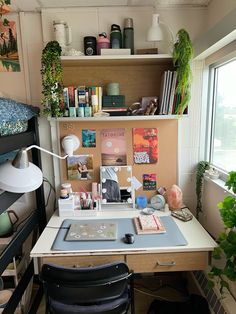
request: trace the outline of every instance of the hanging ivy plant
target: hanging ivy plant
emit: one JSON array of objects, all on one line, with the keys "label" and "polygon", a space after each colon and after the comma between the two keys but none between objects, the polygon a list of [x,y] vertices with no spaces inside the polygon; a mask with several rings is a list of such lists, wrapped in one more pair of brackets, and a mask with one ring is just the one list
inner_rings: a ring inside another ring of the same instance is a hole
[{"label": "hanging ivy plant", "polygon": [[190,61],[192,60],[193,56],[193,46],[188,33],[185,29],[180,29],[177,34],[177,40],[174,45],[173,54],[173,62],[175,67],[176,65],[177,76],[176,99],[179,99],[175,110],[175,114],[180,114],[181,116],[188,105],[190,98],[190,91],[192,76]]},{"label": "hanging ivy plant", "polygon": [[196,193],[197,199],[196,214],[196,218],[199,219],[199,215],[201,211],[202,213],[202,195],[203,181],[203,177],[206,170],[209,169],[209,162],[205,161],[201,161],[197,164],[196,177]]},{"label": "hanging ivy plant", "polygon": [[44,107],[42,112],[47,116],[59,117],[63,115],[64,110],[62,104],[63,104],[62,99],[63,94],[62,73],[62,68],[60,56],[61,56],[61,47],[57,41],[49,41],[45,47],[42,52],[41,62],[42,88],[42,95],[43,93],[42,103]]}]

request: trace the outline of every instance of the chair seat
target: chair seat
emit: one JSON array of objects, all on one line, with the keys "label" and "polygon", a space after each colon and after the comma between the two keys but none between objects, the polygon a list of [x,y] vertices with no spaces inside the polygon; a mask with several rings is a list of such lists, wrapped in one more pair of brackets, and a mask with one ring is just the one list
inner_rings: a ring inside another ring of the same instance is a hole
[{"label": "chair seat", "polygon": [[96,304],[90,305],[92,304],[86,305],[80,305],[74,304],[74,305],[62,303],[58,301],[49,298],[48,302],[49,308],[49,313],[52,314],[107,314],[123,314],[127,313],[128,310],[129,298],[128,292],[125,292],[122,296],[117,299],[107,302],[101,302]]}]

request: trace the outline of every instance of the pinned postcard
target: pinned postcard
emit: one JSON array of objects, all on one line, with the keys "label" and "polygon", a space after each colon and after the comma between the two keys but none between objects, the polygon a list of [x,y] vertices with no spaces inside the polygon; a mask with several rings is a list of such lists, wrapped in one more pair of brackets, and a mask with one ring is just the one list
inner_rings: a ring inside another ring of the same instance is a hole
[{"label": "pinned postcard", "polygon": [[158,138],[157,136],[158,132],[156,128],[134,128],[133,131],[133,149],[134,163],[139,164],[152,164],[157,163],[158,159]]},{"label": "pinned postcard", "polygon": [[156,190],[156,174],[152,173],[150,174],[143,174],[143,190]]},{"label": "pinned postcard", "polygon": [[127,165],[126,144],[125,133],[125,129],[123,128],[115,128],[113,129],[102,129],[100,134],[101,144],[101,158],[102,164],[103,166],[122,165]]},{"label": "pinned postcard", "polygon": [[85,129],[83,130],[82,131],[82,146],[85,147],[96,147],[96,130],[89,129]]}]

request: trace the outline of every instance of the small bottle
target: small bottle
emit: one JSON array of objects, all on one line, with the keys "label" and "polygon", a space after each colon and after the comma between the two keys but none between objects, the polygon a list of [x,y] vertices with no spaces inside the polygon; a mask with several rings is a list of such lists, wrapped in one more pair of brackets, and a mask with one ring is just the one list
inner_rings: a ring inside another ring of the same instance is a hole
[{"label": "small bottle", "polygon": [[124,22],[123,40],[123,47],[131,49],[131,54],[134,54],[134,36],[133,19],[131,18],[126,18]]},{"label": "small bottle", "polygon": [[72,188],[71,183],[67,182],[69,183],[65,182],[67,183],[62,183],[61,186],[62,191],[63,190],[67,190],[68,195],[69,194],[72,194],[73,190],[72,192]]},{"label": "small bottle", "polygon": [[97,41],[97,54],[100,55],[101,55],[101,49],[105,49],[110,48],[110,42],[108,38],[107,39],[107,35],[104,31],[103,33],[100,33],[98,38]]},{"label": "small bottle", "polygon": [[110,48],[117,49],[122,48],[122,35],[121,31],[120,26],[116,24],[112,24],[111,26],[110,39]]},{"label": "small bottle", "polygon": [[77,116],[80,117],[84,117],[85,116],[84,111],[84,104],[80,103],[77,109]]},{"label": "small bottle", "polygon": [[92,115],[92,108],[89,103],[89,95],[88,91],[86,91],[85,96],[85,100],[86,104],[85,102],[84,113],[84,117],[91,117]]}]

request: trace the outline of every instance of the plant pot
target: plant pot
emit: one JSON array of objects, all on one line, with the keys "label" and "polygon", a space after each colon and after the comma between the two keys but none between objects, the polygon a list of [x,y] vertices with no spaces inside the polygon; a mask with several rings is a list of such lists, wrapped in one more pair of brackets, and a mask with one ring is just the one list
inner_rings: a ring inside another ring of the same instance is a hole
[{"label": "plant pot", "polygon": [[10,290],[3,290],[1,291],[0,292],[0,308],[4,308],[8,302],[10,298],[12,295],[12,291]]}]

